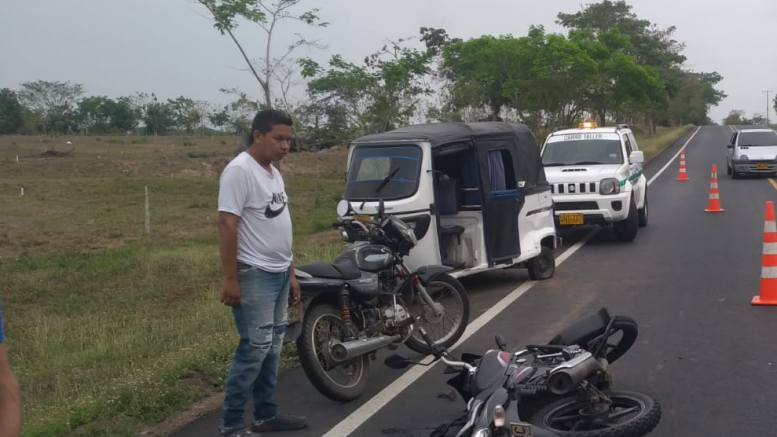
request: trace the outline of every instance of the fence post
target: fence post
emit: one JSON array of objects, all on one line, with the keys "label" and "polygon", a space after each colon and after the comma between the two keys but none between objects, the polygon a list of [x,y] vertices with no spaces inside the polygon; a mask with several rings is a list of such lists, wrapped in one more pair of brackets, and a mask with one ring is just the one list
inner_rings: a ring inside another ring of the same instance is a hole
[{"label": "fence post", "polygon": [[150,233],[150,223],[149,202],[148,188],[146,185],[145,187],[145,230],[147,234]]}]

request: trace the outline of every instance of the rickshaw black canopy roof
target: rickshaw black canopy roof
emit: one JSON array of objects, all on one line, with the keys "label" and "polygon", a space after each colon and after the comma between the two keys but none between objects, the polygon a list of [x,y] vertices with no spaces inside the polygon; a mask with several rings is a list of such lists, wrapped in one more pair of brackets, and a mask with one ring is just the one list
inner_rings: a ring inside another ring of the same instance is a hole
[{"label": "rickshaw black canopy roof", "polygon": [[[490,139],[504,139],[502,146],[512,150],[515,171],[519,180],[525,181],[528,191],[540,187],[545,188],[548,184],[541,158],[538,144],[535,137],[529,128],[523,124],[488,121],[467,123],[459,122],[437,123],[410,125],[386,132],[364,136],[354,140],[352,144],[399,141],[419,141],[429,142],[432,148],[438,148],[453,144],[467,142],[473,143],[476,148],[480,149],[481,141],[485,142]],[[483,172],[487,172],[486,163],[482,161]]]},{"label": "rickshaw black canopy roof", "polygon": [[536,140],[529,128],[522,124],[518,124],[499,122],[474,122],[470,123],[456,122],[420,124],[406,126],[387,132],[368,135],[355,139],[352,143],[363,143],[393,141],[405,141],[416,140],[429,142],[433,148],[453,143],[467,141],[479,138],[507,136],[518,136],[518,148],[527,147],[538,148]]}]

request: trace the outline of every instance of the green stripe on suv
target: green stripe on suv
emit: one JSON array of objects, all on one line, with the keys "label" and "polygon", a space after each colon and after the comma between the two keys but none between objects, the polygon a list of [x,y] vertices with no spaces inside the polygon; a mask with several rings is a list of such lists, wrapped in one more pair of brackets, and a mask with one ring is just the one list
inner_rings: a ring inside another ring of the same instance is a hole
[{"label": "green stripe on suv", "polygon": [[638,172],[625,179],[619,181],[620,186],[624,186],[627,181],[631,181],[637,179],[641,176],[643,172],[641,171]]}]

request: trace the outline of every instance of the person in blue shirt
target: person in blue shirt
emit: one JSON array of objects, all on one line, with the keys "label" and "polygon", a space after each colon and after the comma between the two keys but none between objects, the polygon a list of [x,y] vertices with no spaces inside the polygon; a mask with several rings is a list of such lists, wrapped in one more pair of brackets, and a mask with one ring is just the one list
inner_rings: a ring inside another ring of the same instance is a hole
[{"label": "person in blue shirt", "polygon": [[0,436],[7,437],[19,437],[21,433],[22,419],[22,411],[21,398],[19,386],[9,364],[2,320],[2,308],[0,305]]}]

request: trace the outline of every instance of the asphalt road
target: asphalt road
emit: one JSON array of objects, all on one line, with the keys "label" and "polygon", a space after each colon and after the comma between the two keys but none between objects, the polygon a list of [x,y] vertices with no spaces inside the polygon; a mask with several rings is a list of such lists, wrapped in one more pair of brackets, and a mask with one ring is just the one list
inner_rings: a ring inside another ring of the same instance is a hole
[{"label": "asphalt road", "polygon": [[[725,126],[701,127],[685,149],[689,182],[676,182],[679,160],[672,160],[694,131],[690,132],[645,167],[649,180],[669,162],[667,170],[654,179],[649,189],[650,221],[631,244],[616,242],[610,229],[602,229],[559,266],[553,279],[536,284],[467,339],[458,351],[480,352],[492,346],[494,333],[503,333],[510,348],[517,350],[527,343],[545,341],[574,320],[604,306],[614,313],[631,315],[640,324],[640,336],[634,347],[613,366],[616,388],[642,390],[658,398],[664,411],[660,425],[651,435],[695,437],[772,435],[773,408],[777,400],[777,308],[750,306],[750,300],[759,290],[765,200],[777,200],[777,190],[764,177],[733,181],[726,173],[725,146],[733,131]],[[357,437],[380,436],[427,437],[431,429],[458,416],[464,406],[461,400],[444,399],[437,395],[450,392],[442,366],[436,366],[406,387],[397,379],[406,372],[384,368],[381,356],[372,366],[369,390],[359,401],[344,405],[331,402],[314,390],[299,367],[282,373],[277,398],[283,410],[308,416],[310,428],[293,436]],[[473,304],[472,321],[528,280],[524,270],[491,272],[464,280]],[[218,411],[177,432],[174,437],[216,436]],[[706,213],[712,163],[717,164],[722,213]],[[566,243],[562,253],[595,227],[562,233]],[[381,399],[369,400],[388,386]],[[367,403],[356,415],[349,415]]]}]

